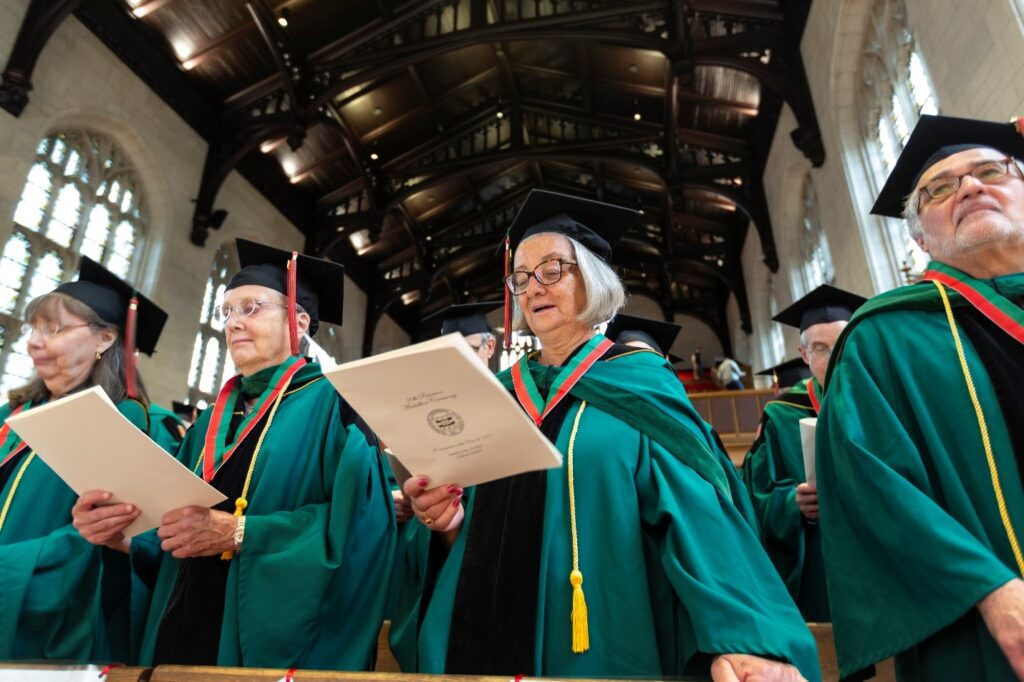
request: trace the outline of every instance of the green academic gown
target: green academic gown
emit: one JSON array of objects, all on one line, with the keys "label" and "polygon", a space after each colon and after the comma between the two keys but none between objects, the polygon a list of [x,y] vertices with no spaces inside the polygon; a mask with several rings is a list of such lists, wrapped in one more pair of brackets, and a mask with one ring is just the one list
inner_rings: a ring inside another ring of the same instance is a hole
[{"label": "green academic gown", "polygon": [[[838,661],[847,676],[895,654],[900,680],[1016,680],[1006,659],[974,607],[986,595],[1019,574],[997,506],[978,424],[939,294],[933,284],[925,282],[881,294],[860,309],[842,335],[833,354],[817,432],[817,469],[823,545]],[[948,290],[963,347],[985,417],[1008,513],[1019,537],[1024,537],[1024,493],[1019,470],[1024,447],[1021,429],[1021,345],[986,320],[957,293]],[[987,281],[1017,304],[1018,319],[1024,318],[1018,304],[1024,292],[1024,273]],[[932,263],[930,267],[964,276],[953,269]],[[993,368],[991,359],[1002,350],[1006,354]]]},{"label": "green academic gown", "polygon": [[778,397],[765,405],[758,437],[744,461],[743,474],[759,518],[765,548],[805,619],[812,622],[828,622],[829,614],[819,524],[805,518],[796,504],[796,487],[806,480],[799,424],[800,419],[817,416],[808,391],[808,385],[813,381],[817,396],[823,393],[812,376],[792,386]]},{"label": "green academic gown", "polygon": [[[110,569],[117,571],[118,557],[86,542],[72,526],[71,509],[79,496],[27,447],[0,468],[0,505],[8,509],[0,535],[0,660],[55,659],[77,661],[123,659],[127,649],[126,634],[119,617],[114,616],[124,596],[110,592],[101,599],[100,583],[106,586]],[[135,400],[123,400],[116,405],[119,411],[142,431],[147,429],[146,410]],[[9,432],[0,449],[1,462],[22,442],[14,432]],[[13,412],[9,404],[0,408],[0,422]]]},{"label": "green academic gown", "polygon": [[[371,667],[382,620],[395,540],[394,514],[382,459],[359,418],[323,376],[318,364],[309,363],[297,371],[268,427],[252,472],[243,549],[229,561],[218,638],[210,664],[253,667],[361,670]],[[160,551],[158,538],[152,531],[132,540],[132,563],[138,577],[153,584],[140,657],[144,665],[152,662],[168,605],[184,562]],[[188,432],[178,452],[179,460],[193,471],[201,472],[204,441],[214,408],[207,408]],[[246,388],[261,401],[271,392],[281,367],[274,367],[238,382],[234,394]],[[268,411],[245,440],[256,440],[271,415]],[[188,640],[171,644],[187,647]]]},{"label": "green academic gown", "polygon": [[[572,653],[570,572],[573,565],[566,466],[475,487],[458,538],[427,585],[432,589],[420,631],[418,664],[421,672],[479,672],[574,677],[655,677],[706,673],[712,655],[733,652],[762,655],[793,662],[810,681],[820,679],[815,643],[758,540],[752,521],[735,504],[746,495],[734,467],[725,465],[710,427],[698,417],[673,371],[659,354],[615,345],[583,377],[540,427],[565,457],[578,416],[574,447],[574,481],[579,560],[588,612],[590,650]],[[544,394],[559,370],[529,361],[527,368]],[[519,507],[495,507],[494,497],[523,501]],[[513,387],[508,370],[498,376],[511,391]],[[507,651],[520,649],[521,660],[512,660]],[[441,544],[434,538],[432,560]],[[474,524],[474,514],[488,521]],[[493,563],[488,551],[501,558]]]},{"label": "green academic gown", "polygon": [[183,438],[184,426],[179,417],[173,412],[151,402],[149,409],[150,435],[151,439],[171,454],[176,452]]}]

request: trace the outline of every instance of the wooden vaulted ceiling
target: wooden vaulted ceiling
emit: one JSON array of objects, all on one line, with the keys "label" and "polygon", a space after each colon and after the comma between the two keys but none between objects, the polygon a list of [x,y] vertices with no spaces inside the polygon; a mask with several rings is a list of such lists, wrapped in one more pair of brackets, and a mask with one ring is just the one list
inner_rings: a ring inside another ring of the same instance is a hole
[{"label": "wooden vaulted ceiling", "polygon": [[748,227],[758,229],[767,266],[778,267],[761,176],[782,103],[789,103],[799,124],[791,139],[816,166],[824,157],[798,47],[810,0],[160,0],[93,0],[73,4],[75,13],[211,143],[196,203],[191,239],[200,245],[224,217],[217,210],[217,191],[228,173],[238,168],[306,234],[308,252],[338,260],[369,294],[368,340],[378,317],[386,312],[416,337],[419,318],[448,304],[500,297],[501,261],[494,249],[530,188],[563,191],[644,209],[645,221],[617,247],[614,262],[631,291],[658,300],[665,315],[688,313],[706,321],[730,348],[724,310],[730,293],[737,298],[744,328],[750,325],[740,254]]}]

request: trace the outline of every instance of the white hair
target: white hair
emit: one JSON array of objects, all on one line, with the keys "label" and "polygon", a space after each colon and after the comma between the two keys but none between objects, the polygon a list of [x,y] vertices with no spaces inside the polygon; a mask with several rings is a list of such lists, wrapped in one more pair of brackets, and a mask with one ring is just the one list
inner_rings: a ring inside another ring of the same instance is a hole
[{"label": "white hair", "polygon": [[906,198],[904,206],[903,214],[910,237],[916,241],[920,241],[923,235],[923,230],[920,220],[920,204],[922,189],[917,188]]},{"label": "white hair", "polygon": [[[578,320],[590,325],[595,326],[614,317],[626,303],[626,293],[624,285],[616,273],[606,262],[576,240],[560,233],[537,233],[522,241],[520,245],[542,234],[558,234],[569,242],[578,270],[579,277],[584,289],[587,304],[578,315]],[[517,331],[529,331],[525,318],[518,304],[517,297],[512,295],[513,315],[512,330]]]}]

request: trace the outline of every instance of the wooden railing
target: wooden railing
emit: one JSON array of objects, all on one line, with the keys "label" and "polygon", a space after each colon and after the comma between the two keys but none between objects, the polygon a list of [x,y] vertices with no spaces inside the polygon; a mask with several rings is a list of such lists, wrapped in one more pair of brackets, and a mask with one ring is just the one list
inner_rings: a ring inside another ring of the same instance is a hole
[{"label": "wooden railing", "polygon": [[698,413],[713,426],[720,436],[732,461],[739,467],[742,463],[743,459],[756,437],[764,405],[776,396],[773,389],[745,389],[740,390],[693,393],[688,396]]},{"label": "wooden railing", "polygon": [[[158,666],[154,668],[126,667],[112,668],[100,682],[277,682],[285,677],[286,670],[245,668],[188,666]],[[387,643],[387,624],[380,632],[378,647],[379,653],[376,672],[296,671],[291,679],[296,682],[511,682],[509,676],[475,676],[407,674],[386,671],[381,668],[397,668]],[[816,640],[823,682],[836,682],[839,678],[831,624],[809,623],[809,627]],[[0,680],[6,680],[5,674],[17,671],[42,670],[58,671],[67,667],[11,663],[0,663]],[[891,658],[877,666],[876,682],[896,682],[893,663]],[[588,682],[612,682],[609,680],[588,680]],[[96,672],[89,674],[90,680],[96,679]]]}]

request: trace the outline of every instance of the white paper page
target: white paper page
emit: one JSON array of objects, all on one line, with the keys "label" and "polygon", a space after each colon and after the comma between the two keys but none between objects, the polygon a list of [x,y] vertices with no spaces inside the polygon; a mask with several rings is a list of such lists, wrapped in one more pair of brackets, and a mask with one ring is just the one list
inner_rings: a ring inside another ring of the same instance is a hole
[{"label": "white paper page", "polygon": [[160,518],[171,510],[190,505],[209,507],[227,498],[187,469],[122,415],[99,386],[88,389],[8,418],[5,422],[78,494],[91,490],[105,490],[112,493],[111,503],[130,503],[140,508],[141,514],[125,531],[125,537],[131,537],[159,525]]},{"label": "white paper page", "polygon": [[471,486],[524,472],[561,466],[561,456],[499,382],[479,360],[460,334],[452,334],[381,355],[348,363],[324,374],[412,474],[428,476],[432,482]]},{"label": "white paper page", "polygon": [[799,424],[805,471],[805,481],[816,486],[815,453],[815,438],[817,417],[808,417],[800,419]]},{"label": "white paper page", "polygon": [[69,666],[65,669],[56,669],[52,666],[48,666],[48,670],[29,667],[15,668],[13,663],[8,667],[0,668],[0,682],[96,682],[100,679],[99,674],[103,669],[95,665],[79,666]]}]

